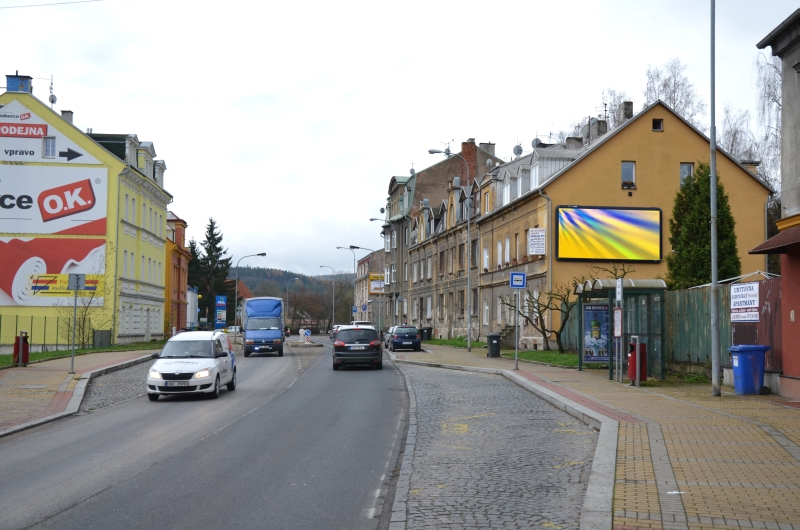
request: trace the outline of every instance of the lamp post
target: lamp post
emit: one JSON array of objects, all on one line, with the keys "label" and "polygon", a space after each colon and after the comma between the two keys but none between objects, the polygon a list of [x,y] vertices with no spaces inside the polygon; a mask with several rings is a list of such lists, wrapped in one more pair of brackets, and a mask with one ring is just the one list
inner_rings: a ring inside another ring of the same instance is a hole
[{"label": "lamp post", "polygon": [[[336,249],[350,250],[353,254],[354,269],[353,290],[353,306],[356,306],[356,261],[354,249],[359,247],[349,246],[350,247],[345,247],[337,246]],[[352,314],[352,307],[351,312]]]},{"label": "lamp post", "polygon": [[[373,253],[378,251],[375,250],[363,247],[353,246],[351,244],[350,249],[359,249],[369,251]],[[382,329],[382,315],[381,313],[380,318],[378,324],[379,331],[383,330]],[[382,287],[381,292],[379,296],[382,297],[383,291],[383,281],[382,283]],[[381,256],[382,258],[381,268],[383,268],[383,256]],[[379,310],[380,312],[380,307],[381,305],[379,301],[379,303]]]},{"label": "lamp post", "polygon": [[293,281],[300,280],[299,276],[294,278],[289,280],[288,279],[286,286],[286,310],[288,313],[289,293],[289,284]]},{"label": "lamp post", "polygon": [[[468,258],[467,277],[467,350],[471,353],[471,320],[472,316],[471,312],[472,308],[471,299],[471,279],[472,245],[470,231],[470,222],[472,215],[472,184],[465,186],[459,186],[467,196],[467,254]],[[465,164],[467,172],[467,182],[470,183],[469,169],[469,165],[465,158],[459,154],[451,152],[448,146],[444,151],[435,149],[428,149],[429,154],[443,154],[448,158],[452,156],[456,156],[462,159]]]},{"label": "lamp post", "polygon": [[[331,278],[332,292],[332,315],[330,325],[333,326],[333,324],[335,317],[335,295],[333,277]],[[335,271],[332,267],[328,266],[321,265],[320,268],[330,268],[332,272],[332,275],[335,275]]]},{"label": "lamp post", "polygon": [[238,335],[238,329],[239,325],[237,322],[237,316],[239,315],[238,300],[238,270],[239,264],[244,258],[258,256],[263,257],[267,254],[262,252],[256,254],[243,256],[238,260],[236,265],[235,284],[235,302],[234,309],[235,311],[234,316],[235,330],[234,344]]}]

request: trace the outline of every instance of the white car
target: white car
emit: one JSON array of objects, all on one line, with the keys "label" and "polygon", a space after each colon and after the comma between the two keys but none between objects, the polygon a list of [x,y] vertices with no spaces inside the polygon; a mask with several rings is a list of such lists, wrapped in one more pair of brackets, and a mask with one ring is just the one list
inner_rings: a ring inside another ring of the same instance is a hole
[{"label": "white car", "polygon": [[219,397],[221,385],[226,385],[229,392],[236,389],[236,374],[235,357],[227,336],[222,331],[192,331],[180,333],[169,339],[160,353],[153,354],[153,358],[157,359],[150,369],[147,376],[147,391],[149,400],[156,401],[162,395],[189,394],[203,393],[214,399]]}]

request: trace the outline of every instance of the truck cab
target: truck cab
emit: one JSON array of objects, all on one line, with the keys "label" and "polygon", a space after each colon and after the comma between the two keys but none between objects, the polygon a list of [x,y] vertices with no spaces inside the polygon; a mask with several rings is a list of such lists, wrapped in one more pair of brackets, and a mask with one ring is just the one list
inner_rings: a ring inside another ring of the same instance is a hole
[{"label": "truck cab", "polygon": [[275,353],[279,356],[283,356],[283,350],[285,338],[284,333],[283,308],[282,299],[270,297],[247,298],[244,302],[244,313],[245,317],[243,335],[243,348],[244,356],[248,357],[253,353]]}]

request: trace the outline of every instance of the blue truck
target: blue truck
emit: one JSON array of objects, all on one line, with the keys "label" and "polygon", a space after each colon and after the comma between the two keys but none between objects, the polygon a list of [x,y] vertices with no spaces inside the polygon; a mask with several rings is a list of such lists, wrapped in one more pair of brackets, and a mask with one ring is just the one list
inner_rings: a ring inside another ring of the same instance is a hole
[{"label": "blue truck", "polygon": [[255,297],[244,300],[243,344],[244,356],[249,357],[251,353],[275,353],[283,357],[284,335],[284,314],[282,298],[270,297]]}]

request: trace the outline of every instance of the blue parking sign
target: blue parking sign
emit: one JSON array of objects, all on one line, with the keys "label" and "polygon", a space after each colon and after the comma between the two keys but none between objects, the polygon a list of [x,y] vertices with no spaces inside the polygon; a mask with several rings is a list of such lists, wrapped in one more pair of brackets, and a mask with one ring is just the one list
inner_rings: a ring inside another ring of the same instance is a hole
[{"label": "blue parking sign", "polygon": [[516,289],[522,289],[526,288],[526,277],[525,273],[516,272],[512,272],[510,275],[510,287]]}]

